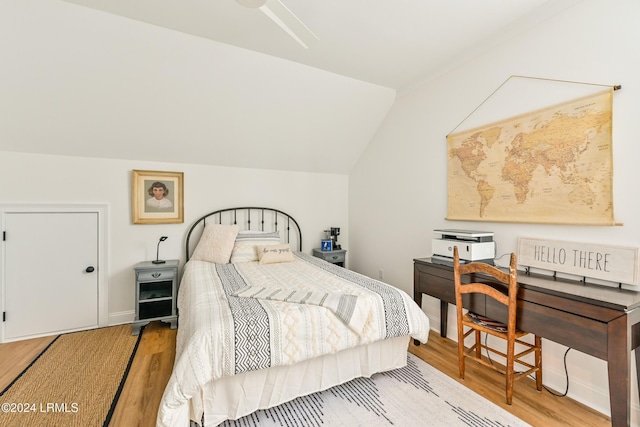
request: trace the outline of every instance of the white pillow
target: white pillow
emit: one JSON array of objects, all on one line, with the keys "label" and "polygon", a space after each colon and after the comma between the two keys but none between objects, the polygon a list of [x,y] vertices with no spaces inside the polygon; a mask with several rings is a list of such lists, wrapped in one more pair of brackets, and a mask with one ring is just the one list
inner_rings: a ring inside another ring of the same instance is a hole
[{"label": "white pillow", "polygon": [[205,228],[196,248],[191,258],[193,260],[200,260],[214,263],[225,264],[229,262],[239,228],[237,225],[207,224]]},{"label": "white pillow", "polygon": [[243,262],[258,261],[258,256],[256,247],[259,245],[263,246],[268,245],[277,245],[281,244],[279,232],[266,232],[245,230],[247,231],[241,231],[237,234],[231,255],[230,260],[231,263],[238,263]]},{"label": "white pillow", "polygon": [[277,245],[258,245],[256,249],[257,249],[258,258],[260,264],[268,264],[286,262],[290,262],[294,261],[294,256],[289,244],[281,244]]}]

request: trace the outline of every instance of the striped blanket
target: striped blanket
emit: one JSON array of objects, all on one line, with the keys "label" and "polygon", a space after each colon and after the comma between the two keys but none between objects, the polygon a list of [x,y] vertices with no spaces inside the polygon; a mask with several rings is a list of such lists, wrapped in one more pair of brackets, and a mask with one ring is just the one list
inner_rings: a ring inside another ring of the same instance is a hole
[{"label": "striped blanket", "polygon": [[278,288],[255,286],[249,286],[233,293],[233,296],[247,298],[252,298],[286,302],[300,304],[310,304],[325,307],[334,313],[338,318],[355,332],[360,333],[369,317],[372,308],[371,304],[367,304],[359,301],[357,296],[350,294],[344,294],[332,292],[302,291]]}]

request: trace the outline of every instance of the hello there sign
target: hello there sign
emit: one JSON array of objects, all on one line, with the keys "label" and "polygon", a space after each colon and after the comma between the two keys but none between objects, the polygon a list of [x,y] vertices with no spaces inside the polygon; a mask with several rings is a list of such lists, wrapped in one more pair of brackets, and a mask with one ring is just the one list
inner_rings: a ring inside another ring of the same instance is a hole
[{"label": "hello there sign", "polygon": [[638,272],[638,248],[603,245],[527,238],[518,238],[518,264],[526,266],[598,279],[630,285],[636,285]]}]

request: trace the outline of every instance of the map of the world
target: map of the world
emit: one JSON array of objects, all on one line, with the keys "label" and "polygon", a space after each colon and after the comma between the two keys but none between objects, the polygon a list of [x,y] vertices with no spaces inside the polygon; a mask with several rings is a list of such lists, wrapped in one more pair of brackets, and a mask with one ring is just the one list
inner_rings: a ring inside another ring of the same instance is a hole
[{"label": "map of the world", "polygon": [[615,223],[613,212],[612,191],[612,89],[481,127],[448,135],[448,220],[456,220],[570,224],[611,225]]}]

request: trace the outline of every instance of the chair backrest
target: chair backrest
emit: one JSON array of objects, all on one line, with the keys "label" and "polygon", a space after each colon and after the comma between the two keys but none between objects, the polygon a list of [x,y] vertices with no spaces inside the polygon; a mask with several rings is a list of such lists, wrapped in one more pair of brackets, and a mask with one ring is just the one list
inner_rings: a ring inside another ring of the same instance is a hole
[{"label": "chair backrest", "polygon": [[[487,263],[475,262],[464,264],[460,264],[460,260],[457,245],[454,249],[454,275],[456,298],[456,304],[460,312],[462,309],[462,294],[477,293],[486,295],[507,306],[508,306],[508,321],[507,325],[509,330],[515,330],[517,295],[517,268],[516,255],[511,253],[509,269],[508,273]],[[461,276],[474,274],[473,279],[478,280],[482,280],[484,282],[473,281],[469,283],[463,283]],[[487,276],[484,279],[481,275]]]}]

